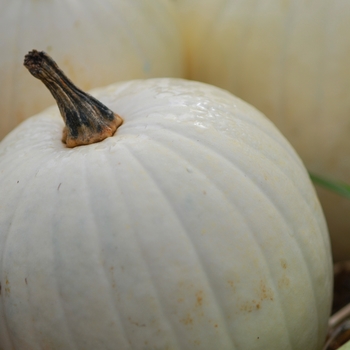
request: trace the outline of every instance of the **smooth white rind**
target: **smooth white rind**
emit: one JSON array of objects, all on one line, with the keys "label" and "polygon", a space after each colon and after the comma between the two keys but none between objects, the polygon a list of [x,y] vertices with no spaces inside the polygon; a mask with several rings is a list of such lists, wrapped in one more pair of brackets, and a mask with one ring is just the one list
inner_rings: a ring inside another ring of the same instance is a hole
[{"label": "smooth white rind", "polygon": [[60,141],[63,123],[56,107],[52,108],[26,121],[0,143],[0,192],[3,196],[0,218],[0,279],[2,287],[0,309],[0,341],[4,349],[126,349],[223,350],[286,349],[321,349],[326,332],[332,293],[332,266],[327,230],[320,206],[302,162],[281,134],[261,113],[225,91],[200,83],[171,79],[155,79],[114,85],[93,92],[103,103],[123,117],[124,122],[115,135],[97,144],[67,149]]}]

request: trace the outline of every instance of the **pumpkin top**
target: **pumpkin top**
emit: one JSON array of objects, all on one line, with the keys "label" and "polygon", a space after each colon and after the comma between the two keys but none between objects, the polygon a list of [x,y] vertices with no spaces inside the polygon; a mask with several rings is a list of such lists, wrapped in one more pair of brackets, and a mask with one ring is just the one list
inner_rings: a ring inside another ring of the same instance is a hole
[{"label": "pumpkin top", "polygon": [[69,80],[51,57],[42,51],[32,50],[25,56],[24,65],[33,76],[41,80],[50,91],[56,101],[66,126],[63,131],[62,141],[69,147],[90,144],[101,141],[114,134],[116,130],[123,122],[122,118],[116,114],[95,98],[79,89]]}]

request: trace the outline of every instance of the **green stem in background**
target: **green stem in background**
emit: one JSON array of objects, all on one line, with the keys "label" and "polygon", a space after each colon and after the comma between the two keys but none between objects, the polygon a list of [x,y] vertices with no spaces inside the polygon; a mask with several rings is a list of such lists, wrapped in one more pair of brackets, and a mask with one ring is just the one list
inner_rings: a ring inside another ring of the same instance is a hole
[{"label": "green stem in background", "polygon": [[25,56],[24,65],[32,75],[42,81],[50,91],[56,101],[66,126],[63,131],[62,141],[69,147],[73,147],[81,145],[85,145],[101,141],[106,138],[113,135],[118,127],[122,124],[122,120],[120,116],[116,114],[100,102],[90,95],[77,88],[65,75],[52,58],[44,52],[40,52],[36,50],[32,50]]},{"label": "green stem in background", "polygon": [[310,177],[314,184],[318,185],[334,192],[340,195],[349,199],[350,199],[350,185],[343,183],[343,182],[331,180],[322,176],[317,175],[312,173],[309,173]]}]

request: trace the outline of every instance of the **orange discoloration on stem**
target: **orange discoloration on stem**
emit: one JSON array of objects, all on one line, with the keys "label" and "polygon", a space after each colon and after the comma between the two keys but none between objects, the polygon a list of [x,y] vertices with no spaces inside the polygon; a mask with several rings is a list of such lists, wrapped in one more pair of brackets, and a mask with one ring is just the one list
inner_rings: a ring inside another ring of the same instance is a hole
[{"label": "orange discoloration on stem", "polygon": [[50,56],[43,52],[32,50],[25,57],[24,64],[31,74],[43,82],[50,91],[56,101],[62,116],[66,125],[63,131],[62,141],[70,148],[81,145],[85,145],[95,143],[103,140],[108,137],[112,136],[123,121],[121,117],[113,112],[95,98],[79,89],[69,80]]}]

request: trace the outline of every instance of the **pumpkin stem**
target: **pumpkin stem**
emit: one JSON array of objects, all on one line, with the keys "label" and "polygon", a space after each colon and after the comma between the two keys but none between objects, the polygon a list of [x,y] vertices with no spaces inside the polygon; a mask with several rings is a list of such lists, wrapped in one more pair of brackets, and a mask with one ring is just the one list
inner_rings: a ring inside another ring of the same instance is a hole
[{"label": "pumpkin stem", "polygon": [[89,144],[101,141],[114,134],[116,130],[123,122],[122,118],[113,112],[100,102],[90,95],[80,90],[69,80],[51,57],[44,52],[39,52],[36,50],[32,50],[25,56],[24,65],[33,76],[41,80],[50,91],[56,101],[65,123],[62,140],[68,147],[72,147]]}]

